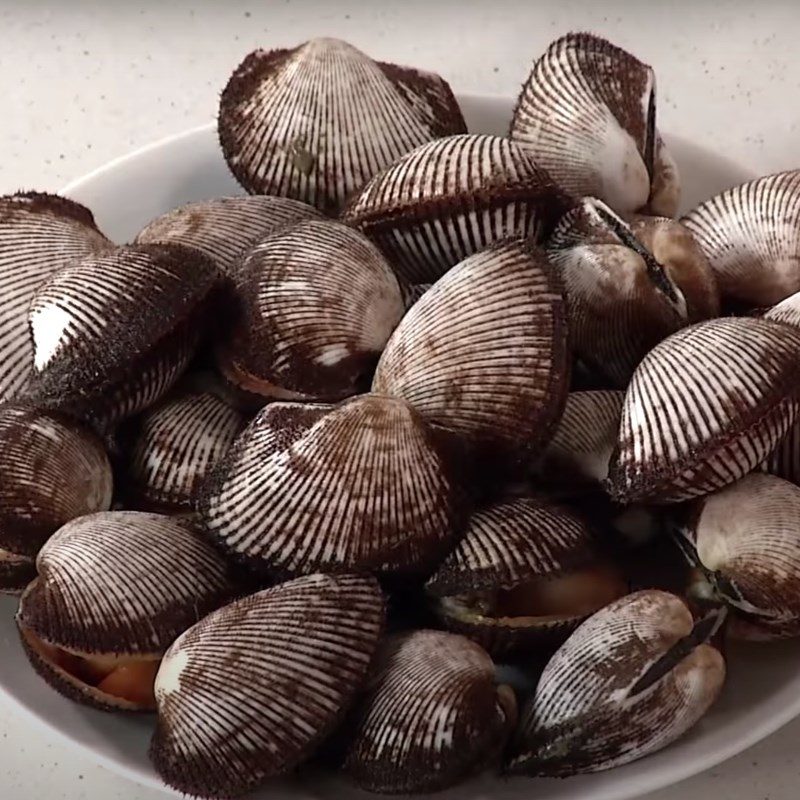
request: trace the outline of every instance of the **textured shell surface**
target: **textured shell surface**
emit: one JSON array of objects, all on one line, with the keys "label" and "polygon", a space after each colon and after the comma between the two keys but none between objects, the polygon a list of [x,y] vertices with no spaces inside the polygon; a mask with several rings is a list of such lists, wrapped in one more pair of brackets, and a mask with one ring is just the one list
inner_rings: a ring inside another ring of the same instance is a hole
[{"label": "textured shell surface", "polygon": [[476,252],[501,239],[520,236],[541,238],[547,234],[568,205],[567,198],[547,173],[531,160],[521,147],[505,138],[485,135],[459,135],[440,139],[417,148],[377,175],[351,200],[343,215],[344,220],[360,228],[382,249],[402,278],[409,283],[429,283],[437,280],[451,267]]},{"label": "textured shell surface", "polygon": [[800,351],[800,330],[759,318],[718,318],[683,329],[655,347],[638,366],[625,396],[619,435],[607,486],[613,497],[623,502],[641,501],[676,502],[709,493],[743,477],[766,459],[794,422],[798,409],[796,396],[800,374],[797,369],[797,358]]},{"label": "textured shell surface", "polygon": [[372,570],[405,572],[428,571],[447,550],[460,522],[460,496],[434,436],[411,406],[399,399],[365,394],[328,410],[313,406],[277,403],[267,406],[245,430],[220,465],[200,503],[203,522],[214,538],[228,551],[263,569],[291,574]]},{"label": "textured shell surface", "polygon": [[566,311],[559,283],[542,251],[518,239],[496,244],[464,260],[429,289],[401,320],[380,358],[372,390],[406,399],[429,422],[466,440],[480,450],[507,455],[527,454],[548,441],[563,409],[569,381]]},{"label": "textured shell surface", "polygon": [[57,270],[73,260],[109,251],[114,246],[99,231],[89,210],[73,201],[54,195],[30,192],[0,197],[0,294],[3,298],[0,314],[0,400],[15,399],[24,388],[33,369],[33,344],[27,318],[28,307],[37,289]]},{"label": "textured shell surface", "polygon": [[155,683],[159,710],[158,723],[149,751],[158,772],[168,784],[185,793],[205,798],[230,797],[251,789],[270,776],[285,772],[309,757],[342,716],[365,679],[382,630],[385,604],[376,581],[368,576],[335,576],[310,575],[252,595],[214,612],[177,639],[165,655]]},{"label": "textured shell surface", "polygon": [[385,344],[405,310],[401,289],[391,267],[374,245],[359,232],[338,222],[310,220],[279,232],[254,245],[240,269],[237,291],[243,309],[238,331],[220,359],[228,363],[225,374],[246,387],[282,399],[288,391],[291,399],[337,400],[356,393],[361,385],[368,382]]},{"label": "textured shell surface", "polygon": [[219,135],[226,161],[237,179],[251,193],[281,195],[304,201],[334,214],[352,192],[360,188],[376,173],[417,146],[434,138],[466,132],[464,119],[448,84],[439,75],[376,61],[343,40],[318,37],[291,49],[251,52],[234,73],[222,94],[218,120]]},{"label": "textured shell surface", "polygon": [[175,243],[197,249],[212,260],[223,275],[235,277],[237,263],[249,247],[281,227],[309,219],[322,218],[321,213],[313,207],[289,198],[258,195],[223,197],[192,203],[178,207],[153,220],[138,233],[135,243]]},{"label": "textured shell surface", "polygon": [[382,645],[371,673],[368,690],[356,713],[356,722],[345,763],[345,773],[362,787],[372,791],[388,793],[408,793],[438,790],[450,786],[487,763],[503,744],[509,723],[506,709],[499,703],[493,662],[479,646],[461,636],[437,631],[419,630],[388,637]]},{"label": "textured shell surface", "polygon": [[795,327],[800,328],[800,292],[796,292],[778,303],[764,313],[764,318],[790,325]]},{"label": "textured shell surface", "polygon": [[762,177],[729,189],[701,204],[681,220],[691,233],[707,257],[715,276],[722,298],[750,308],[774,305],[800,289],[800,169]]},{"label": "textured shell surface", "polygon": [[694,618],[683,600],[666,592],[649,590],[631,594],[602,609],[581,625],[554,655],[543,672],[535,693],[523,711],[510,765],[511,772],[562,776],[611,768],[632,761],[664,747],[685,733],[703,716],[720,692],[725,676],[725,664],[719,652],[707,644],[692,641]]},{"label": "textured shell surface", "polygon": [[656,130],[655,77],[652,69],[629,53],[602,38],[587,33],[571,33],[554,41],[535,63],[517,102],[510,129],[510,137],[527,149],[536,163],[548,171],[559,184],[575,196],[598,196],[620,213],[635,211],[647,206],[655,213],[672,216],[677,210],[680,191],[677,169]]}]

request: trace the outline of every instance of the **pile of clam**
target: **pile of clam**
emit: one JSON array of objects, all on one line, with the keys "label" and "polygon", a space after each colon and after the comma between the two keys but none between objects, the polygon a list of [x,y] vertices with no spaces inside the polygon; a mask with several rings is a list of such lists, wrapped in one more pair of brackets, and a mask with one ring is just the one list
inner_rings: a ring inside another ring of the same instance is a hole
[{"label": "pile of clam", "polygon": [[247,194],[184,205],[147,224],[131,244],[115,245],[99,231],[89,210],[65,198],[29,192],[0,198],[0,586],[20,596],[17,626],[32,665],[58,692],[106,712],[156,712],[150,758],[167,785],[202,798],[229,798],[312,761],[375,793],[413,793],[444,789],[483,769],[516,776],[571,775],[619,766],[666,746],[696,725],[723,690],[729,639],[765,640],[800,635],[800,293],[800,172],[766,176],[713,197],[680,219],[678,172],[656,127],[655,78],[650,67],[600,37],[570,33],[537,58],[516,105],[508,137],[469,134],[449,85],[437,75],[374,60],[344,42],[326,39],[248,56],[226,84],[218,115],[221,151]]}]

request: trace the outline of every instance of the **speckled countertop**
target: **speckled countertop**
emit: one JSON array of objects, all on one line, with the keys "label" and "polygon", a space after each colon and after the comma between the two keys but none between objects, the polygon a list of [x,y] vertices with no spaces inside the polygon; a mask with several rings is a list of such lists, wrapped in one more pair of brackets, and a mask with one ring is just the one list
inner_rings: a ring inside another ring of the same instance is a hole
[{"label": "speckled countertop", "polygon": [[[652,63],[658,75],[661,130],[686,137],[738,161],[750,171],[761,173],[800,165],[800,60],[800,8],[794,0],[751,2],[696,2],[677,0],[656,4],[607,0],[603,3],[447,0],[347,2],[251,0],[247,2],[103,2],[44,0],[1,0],[0,93],[0,194],[22,188],[56,189],[114,157],[159,138],[212,119],[218,94],[230,72],[252,48],[290,45],[314,35],[337,35],[384,59],[440,71],[458,91],[513,94],[524,79],[530,59],[554,37],[572,28],[604,33]],[[164,796],[138,787],[90,763],[3,709],[0,713],[0,799],[151,800]],[[724,797],[729,800],[795,800],[800,772],[800,720],[753,749],[710,772],[653,795],[648,800]]]}]

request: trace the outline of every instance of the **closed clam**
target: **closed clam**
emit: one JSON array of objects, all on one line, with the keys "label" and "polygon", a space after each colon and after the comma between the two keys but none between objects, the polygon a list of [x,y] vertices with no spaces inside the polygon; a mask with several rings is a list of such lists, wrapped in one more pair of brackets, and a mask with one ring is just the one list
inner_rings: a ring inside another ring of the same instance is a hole
[{"label": "closed clam", "polygon": [[310,757],[345,713],[365,679],[382,630],[385,603],[373,577],[349,575],[332,576],[312,575],[251,595],[213,613],[178,638],[166,652],[154,685],[158,708],[158,723],[149,754],[164,782],[181,792],[205,798],[228,798],[248,791],[272,776],[284,773]]},{"label": "closed clam", "polygon": [[354,726],[344,765],[345,773],[361,787],[374,792],[401,794],[436,791],[455,784],[489,764],[497,758],[516,719],[516,704],[513,691],[509,687],[496,685],[494,664],[489,656],[475,643],[455,634],[426,630],[418,630],[388,637],[381,646],[371,672],[365,695],[356,710]]},{"label": "closed clam", "polygon": [[483,135],[461,135],[443,138],[420,146],[374,177],[349,203],[342,218],[366,233],[388,257],[400,276],[408,283],[429,283],[437,280],[451,267],[476,252],[501,239],[509,237],[545,237],[567,206],[567,199],[548,174],[516,144],[502,137]]},{"label": "closed clam", "polygon": [[608,769],[633,761],[669,745],[695,725],[718,697],[725,678],[725,663],[719,651],[704,642],[715,632],[718,619],[707,617],[696,624],[684,600],[659,590],[648,590],[625,596],[598,612],[579,627],[550,660],[528,705],[523,709],[518,733],[512,747],[509,772],[533,775],[562,776]]},{"label": "closed clam", "polygon": [[445,135],[467,131],[461,112],[448,84],[438,75],[374,60],[343,40],[318,37],[291,49],[251,52],[232,75],[221,96],[218,120],[219,139],[230,170],[250,193],[278,195],[305,201],[327,212],[336,213],[351,193],[361,187],[376,173],[418,145]]},{"label": "closed clam", "polygon": [[680,192],[677,170],[657,130],[655,80],[652,68],[603,38],[586,33],[571,33],[554,41],[535,63],[518,99],[510,129],[510,138],[524,146],[536,163],[548,171],[559,184],[575,196],[597,196],[621,214],[646,208],[652,213],[673,216],[677,210]]},{"label": "closed clam", "polygon": [[172,640],[234,593],[224,560],[186,521],[143,512],[117,511],[86,515],[64,525],[43,546],[36,560],[38,576],[23,592],[16,620],[25,649],[36,670],[56,689],[73,700],[105,710],[152,710],[155,706],[153,684],[160,659]]}]

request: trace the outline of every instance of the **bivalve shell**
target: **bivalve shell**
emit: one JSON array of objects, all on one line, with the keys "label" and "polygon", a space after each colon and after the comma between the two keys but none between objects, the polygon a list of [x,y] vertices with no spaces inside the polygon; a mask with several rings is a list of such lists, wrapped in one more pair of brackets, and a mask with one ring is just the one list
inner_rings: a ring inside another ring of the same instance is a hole
[{"label": "bivalve shell", "polygon": [[796,292],[775,305],[763,314],[764,318],[783,323],[800,329],[800,292]]}]

